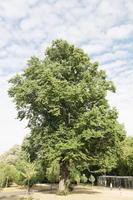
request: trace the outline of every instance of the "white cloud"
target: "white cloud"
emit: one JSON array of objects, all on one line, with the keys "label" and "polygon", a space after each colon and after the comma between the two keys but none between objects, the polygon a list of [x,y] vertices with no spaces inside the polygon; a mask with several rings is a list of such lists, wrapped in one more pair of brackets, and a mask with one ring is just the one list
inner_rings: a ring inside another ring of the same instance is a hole
[{"label": "white cloud", "polygon": [[29,16],[23,20],[22,21],[20,24],[20,26],[23,32],[24,31],[35,29],[43,29],[44,33],[45,32],[51,28],[51,27],[57,25],[55,24],[59,24],[59,22],[63,19],[59,17],[58,17],[54,11],[54,7],[49,5],[50,4],[44,3],[46,4],[40,4],[40,6],[36,7],[34,7],[31,11],[30,9]]},{"label": "white cloud", "polygon": [[7,55],[7,51],[3,49],[3,50],[0,51],[0,58],[2,58],[6,56]]},{"label": "white cloud", "polygon": [[106,46],[103,46],[99,44],[90,44],[86,45],[82,46],[82,47],[85,51],[86,52],[91,55],[92,54],[98,54],[104,52],[106,50]]},{"label": "white cloud", "polygon": [[37,50],[33,47],[29,45],[30,46],[24,45],[24,44],[20,46],[21,45],[15,44],[12,45],[7,48],[7,50],[9,54],[9,55],[13,55],[16,59],[16,57],[20,57],[27,58],[27,59],[33,55],[35,55],[37,52]]},{"label": "white cloud", "polygon": [[120,71],[125,69],[126,71],[127,65],[127,64],[125,60],[116,60],[116,61],[102,65],[100,67],[105,70],[106,70],[106,71],[108,75],[108,76],[112,78],[113,75],[114,79],[116,75],[117,76]]},{"label": "white cloud", "polygon": [[29,5],[30,6],[34,5],[37,1],[38,0],[19,0],[21,1],[16,0],[12,0],[8,1],[9,0],[3,0],[5,1],[1,1],[0,4],[0,12],[2,17],[11,19],[15,19],[17,20],[19,18],[25,17],[28,13],[29,9]]},{"label": "white cloud", "polygon": [[122,25],[114,27],[113,27],[110,29],[109,30],[107,33],[107,37],[109,38],[121,40],[121,39],[125,39],[131,36],[132,36],[133,30],[133,25],[132,24],[128,24],[126,25]]},{"label": "white cloud", "polygon": [[133,1],[126,1],[125,8],[127,11],[128,9],[128,16],[127,14],[128,20],[131,20],[132,23],[133,17]]},{"label": "white cloud", "polygon": [[1,27],[0,28],[0,46],[1,48],[5,46],[9,41],[11,38],[10,33],[5,29]]},{"label": "white cloud", "polygon": [[12,19],[16,18],[15,19],[23,17],[26,15],[27,7],[25,3],[25,5],[21,3],[23,1],[2,1],[0,4],[0,12],[2,17],[4,16],[6,18],[14,18]]},{"label": "white cloud", "polygon": [[114,51],[119,50],[125,50],[129,52],[131,52],[133,48],[132,41],[129,43],[120,43],[113,46],[113,49]]},{"label": "white cloud", "polygon": [[107,62],[109,62],[117,60],[121,60],[121,63],[123,59],[124,60],[128,58],[130,54],[129,53],[128,51],[124,50],[119,50],[117,51],[116,51],[112,53],[106,53],[99,56],[95,56],[94,59],[96,62],[98,60],[100,64]]},{"label": "white cloud", "polygon": [[26,65],[26,61],[22,58],[16,57],[11,55],[7,57],[3,57],[5,58],[1,59],[0,66],[0,70],[3,75],[6,74],[6,75],[10,73],[12,73],[12,71],[16,71],[17,72],[23,69],[24,69],[24,68]]},{"label": "white cloud", "polygon": [[[16,44],[12,44],[12,45],[7,47],[5,52],[4,50],[0,52],[1,61],[0,64],[0,72],[2,75],[5,71],[6,74],[16,71],[17,72],[25,68],[27,64],[27,60],[30,59],[31,56],[38,56],[40,55],[36,48],[34,46],[30,45],[28,45],[28,46],[24,44],[20,45]],[[43,53],[42,51],[41,53]]]}]

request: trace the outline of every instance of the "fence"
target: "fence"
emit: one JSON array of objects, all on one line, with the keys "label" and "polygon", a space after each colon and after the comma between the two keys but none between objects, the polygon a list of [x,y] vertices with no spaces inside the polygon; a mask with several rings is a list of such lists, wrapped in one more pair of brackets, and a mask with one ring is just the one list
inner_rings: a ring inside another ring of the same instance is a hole
[{"label": "fence", "polygon": [[98,179],[98,185],[100,186],[109,187],[113,188],[111,187],[118,188],[133,188],[133,176],[99,176]]}]

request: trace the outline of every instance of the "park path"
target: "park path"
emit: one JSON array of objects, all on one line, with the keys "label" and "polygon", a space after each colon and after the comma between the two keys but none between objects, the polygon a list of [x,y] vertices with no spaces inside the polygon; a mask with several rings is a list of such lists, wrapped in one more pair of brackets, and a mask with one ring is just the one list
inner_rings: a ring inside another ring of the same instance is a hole
[{"label": "park path", "polygon": [[15,196],[19,195],[23,195],[27,194],[27,191],[25,190],[21,191],[11,192],[0,192],[0,199],[3,199]]},{"label": "park path", "polygon": [[[14,192],[16,191],[12,192],[0,192],[0,200],[7,199],[10,197],[14,197],[20,195],[26,195],[27,194],[27,190],[21,190],[23,191],[18,191]],[[43,189],[41,190],[31,190],[31,193],[38,192],[40,192],[51,191],[51,189]],[[53,188],[52,190],[56,190],[56,188]]]}]

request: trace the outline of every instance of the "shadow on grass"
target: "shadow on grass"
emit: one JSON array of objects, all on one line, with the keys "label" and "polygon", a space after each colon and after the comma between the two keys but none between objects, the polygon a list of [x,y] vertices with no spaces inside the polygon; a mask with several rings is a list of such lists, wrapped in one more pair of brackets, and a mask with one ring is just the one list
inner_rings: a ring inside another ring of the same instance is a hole
[{"label": "shadow on grass", "polygon": [[58,185],[56,184],[51,184],[53,185],[49,184],[41,185],[42,184],[38,184],[34,186],[33,186],[31,190],[34,190],[32,191],[36,190],[40,191],[43,190],[41,191],[45,190],[43,191],[48,190],[48,191],[52,189],[58,188]]},{"label": "shadow on grass", "polygon": [[79,186],[78,188],[74,188],[74,190],[70,193],[73,194],[98,194],[102,193],[94,190],[92,190],[89,188],[85,188],[81,187],[81,189]]},{"label": "shadow on grass", "polygon": [[[102,192],[99,192],[90,188],[80,187],[75,187],[73,191],[69,193],[72,194],[99,194]],[[48,188],[47,189],[43,187],[42,190],[39,190],[37,191],[43,194],[56,194],[57,192],[57,187],[52,189],[52,190]]]},{"label": "shadow on grass", "polygon": [[[56,194],[58,189],[58,185],[57,184],[53,185],[52,184],[52,189],[51,191],[51,187],[48,183],[48,185],[46,185],[40,186],[42,185],[35,186],[32,188],[31,193],[41,193],[45,195],[46,194]],[[77,194],[85,194],[92,195],[103,193],[101,192],[100,192],[92,188],[84,186],[74,186],[74,189],[71,193],[70,191],[70,195]],[[16,193],[15,195],[15,191],[14,194],[8,193],[3,194],[2,197],[0,194],[0,200],[20,200],[20,197],[17,195],[24,195],[24,193],[22,192],[16,192]]]}]

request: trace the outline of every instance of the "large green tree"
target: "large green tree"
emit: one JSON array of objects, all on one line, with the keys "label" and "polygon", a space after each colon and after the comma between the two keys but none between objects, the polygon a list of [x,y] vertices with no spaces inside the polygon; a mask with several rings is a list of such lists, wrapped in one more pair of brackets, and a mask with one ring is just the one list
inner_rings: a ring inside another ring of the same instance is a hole
[{"label": "large green tree", "polygon": [[32,159],[40,159],[47,163],[57,161],[60,166],[60,173],[59,190],[64,190],[69,174],[69,168],[72,164],[77,165],[82,165],[82,169],[86,168],[90,165],[98,166],[99,170],[102,165],[106,166],[109,161],[109,157],[115,158],[119,152],[120,146],[125,136],[123,126],[118,123],[117,119],[118,115],[115,109],[110,108],[106,96],[108,91],[115,91],[115,88],[112,82],[107,80],[106,73],[102,70],[98,70],[98,62],[91,63],[88,55],[81,49],[62,40],[57,40],[52,42],[52,45],[46,50],[44,59],[40,59],[36,57],[32,57],[28,62],[28,66],[23,72],[23,73],[12,78],[9,83],[13,84],[9,90],[9,94],[13,99],[16,104],[16,107],[18,111],[18,117],[21,121],[24,118],[28,120],[28,126],[31,130],[31,134],[28,138],[29,142],[29,152],[31,153]]}]

